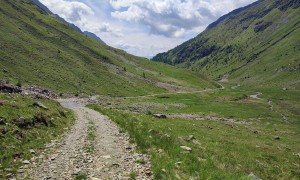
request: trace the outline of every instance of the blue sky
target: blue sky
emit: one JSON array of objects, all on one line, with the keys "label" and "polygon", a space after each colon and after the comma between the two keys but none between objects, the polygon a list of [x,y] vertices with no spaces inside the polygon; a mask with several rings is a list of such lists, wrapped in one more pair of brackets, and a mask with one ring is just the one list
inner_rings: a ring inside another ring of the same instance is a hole
[{"label": "blue sky", "polygon": [[237,8],[250,4],[257,0],[166,0],[39,0],[45,5],[54,13],[59,15],[69,22],[73,23],[79,27],[84,31],[89,31],[96,34],[109,45],[126,51],[132,54],[149,58],[161,52],[171,49],[189,39],[193,38],[201,32],[211,23],[223,15]]}]

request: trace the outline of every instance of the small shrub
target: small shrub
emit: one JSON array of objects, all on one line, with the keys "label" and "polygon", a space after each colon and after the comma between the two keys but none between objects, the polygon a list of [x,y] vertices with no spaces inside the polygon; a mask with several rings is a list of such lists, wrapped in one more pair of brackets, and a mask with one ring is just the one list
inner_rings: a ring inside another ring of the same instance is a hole
[{"label": "small shrub", "polygon": [[146,114],[149,115],[153,115],[153,114],[149,109]]},{"label": "small shrub", "polygon": [[78,173],[80,174],[76,175],[74,179],[77,180],[86,180],[87,179],[87,175],[83,173]]},{"label": "small shrub", "polygon": [[137,176],[137,173],[135,172],[131,172],[129,175],[130,178],[135,180]]},{"label": "small shrub", "polygon": [[16,85],[17,86],[21,88],[22,86],[22,84],[20,80],[19,80]]}]

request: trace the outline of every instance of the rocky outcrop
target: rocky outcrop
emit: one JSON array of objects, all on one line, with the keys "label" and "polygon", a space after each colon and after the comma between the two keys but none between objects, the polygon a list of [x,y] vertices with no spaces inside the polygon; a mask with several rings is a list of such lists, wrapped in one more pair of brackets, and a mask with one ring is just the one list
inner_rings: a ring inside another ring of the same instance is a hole
[{"label": "rocky outcrop", "polygon": [[35,86],[31,86],[27,88],[23,88],[25,89],[23,91],[25,95],[28,95],[34,98],[43,99],[53,99],[58,97],[59,96],[55,93],[47,89],[42,88],[42,87]]},{"label": "rocky outcrop", "polygon": [[0,92],[9,93],[21,93],[22,91],[22,89],[20,87],[9,84],[9,81],[5,80],[0,80]]}]

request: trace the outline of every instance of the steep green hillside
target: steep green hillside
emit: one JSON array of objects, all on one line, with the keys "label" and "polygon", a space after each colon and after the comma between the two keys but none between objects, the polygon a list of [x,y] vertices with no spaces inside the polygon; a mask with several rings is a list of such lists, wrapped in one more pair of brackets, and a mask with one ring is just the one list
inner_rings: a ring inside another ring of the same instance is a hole
[{"label": "steep green hillside", "polygon": [[229,75],[229,79],[233,82],[248,84],[253,85],[286,87],[300,89],[300,83],[299,79],[300,73],[300,1],[294,0],[285,0],[281,1],[267,0],[260,0],[246,7],[234,11],[222,17],[217,21],[212,24],[201,34],[166,53],[159,54],[152,60],[189,68],[206,74],[214,78],[219,79],[224,75]]},{"label": "steep green hillside", "polygon": [[130,55],[123,51],[115,49],[79,33],[69,25],[56,19],[34,4],[29,0],[18,0],[14,1],[6,0],[1,0],[0,6],[0,79],[6,79],[16,83],[20,80],[23,85],[29,85],[34,84],[62,92],[97,94],[109,94],[113,96],[128,96],[171,91],[185,91],[206,88],[215,86],[202,78],[196,73],[191,73],[171,66],[149,61],[145,59]]}]

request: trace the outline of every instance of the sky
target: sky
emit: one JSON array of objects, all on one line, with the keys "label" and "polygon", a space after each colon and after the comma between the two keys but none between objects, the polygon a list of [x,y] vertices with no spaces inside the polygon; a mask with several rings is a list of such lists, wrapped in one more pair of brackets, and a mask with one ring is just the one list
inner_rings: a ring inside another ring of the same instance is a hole
[{"label": "sky", "polygon": [[53,13],[57,14],[69,22],[74,24],[84,31],[89,31],[94,33],[102,39],[108,45],[124,50],[129,53],[139,56],[150,58],[161,52],[165,52],[196,36],[204,30],[208,25],[224,15],[237,8],[247,5],[257,0],[165,0],[40,0],[40,2],[47,6]]}]

